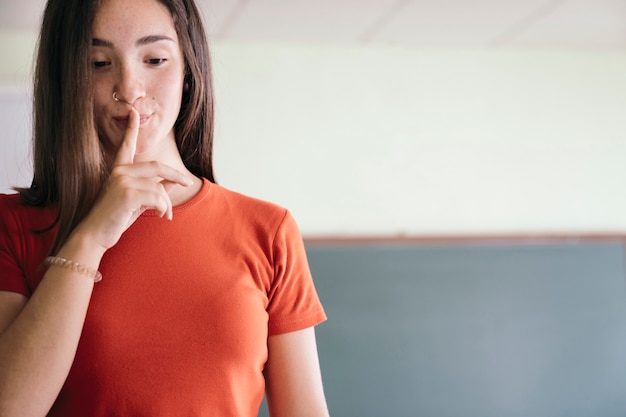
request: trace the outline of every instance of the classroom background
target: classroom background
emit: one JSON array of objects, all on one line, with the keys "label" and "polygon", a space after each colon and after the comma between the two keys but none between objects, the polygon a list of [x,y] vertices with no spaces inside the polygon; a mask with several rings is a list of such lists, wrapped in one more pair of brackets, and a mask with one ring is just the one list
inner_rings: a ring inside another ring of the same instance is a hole
[{"label": "classroom background", "polygon": [[[330,319],[317,330],[328,403],[333,416],[625,416],[626,410],[626,301],[624,236],[626,228],[626,0],[308,0],[198,0],[206,19],[212,49],[217,107],[214,158],[217,180],[223,186],[289,207],[301,227],[315,280]],[[42,0],[0,1],[0,193],[30,182],[30,77]]]}]

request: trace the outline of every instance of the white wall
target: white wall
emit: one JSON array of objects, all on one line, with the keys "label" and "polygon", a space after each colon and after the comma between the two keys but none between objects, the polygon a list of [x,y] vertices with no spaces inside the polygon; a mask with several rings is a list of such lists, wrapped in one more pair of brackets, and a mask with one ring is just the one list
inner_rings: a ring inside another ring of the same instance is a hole
[{"label": "white wall", "polygon": [[32,177],[32,168],[30,148],[31,124],[31,99],[30,88],[34,49],[36,44],[36,35],[27,32],[7,31],[0,30],[0,52],[3,58],[0,62],[0,193],[11,192],[11,187],[29,185]]},{"label": "white wall", "polygon": [[3,85],[0,88],[0,193],[11,192],[11,187],[29,185],[32,178],[32,168],[30,142],[31,128],[31,120],[30,111],[31,107],[30,98],[26,88]]},{"label": "white wall", "polygon": [[408,234],[626,231],[626,193],[622,191],[626,168],[626,53],[596,52],[480,50],[424,50],[220,44],[214,48],[218,92],[219,118],[216,158],[219,179],[225,185],[284,204],[293,210],[306,234]]},{"label": "white wall", "polygon": [[[218,113],[215,162],[218,181],[227,187],[287,206],[295,215],[305,235],[422,234],[594,232],[626,232],[626,193],[621,189],[626,170],[626,52],[416,49],[312,45],[242,44],[217,43],[213,47]],[[5,188],[29,170],[23,159],[29,148],[24,143],[29,135],[28,101],[19,98],[23,88],[12,88],[14,73],[19,81],[27,64],[0,69],[4,87],[0,89],[1,122],[0,145],[0,186]]]}]

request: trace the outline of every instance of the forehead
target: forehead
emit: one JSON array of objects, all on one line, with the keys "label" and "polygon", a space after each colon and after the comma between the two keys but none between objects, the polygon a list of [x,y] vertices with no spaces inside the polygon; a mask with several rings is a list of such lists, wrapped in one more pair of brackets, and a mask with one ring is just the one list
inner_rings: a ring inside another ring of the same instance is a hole
[{"label": "forehead", "polygon": [[94,37],[109,39],[122,39],[130,41],[147,35],[162,34],[178,39],[171,14],[165,5],[156,0],[103,0],[94,17],[93,28]]}]

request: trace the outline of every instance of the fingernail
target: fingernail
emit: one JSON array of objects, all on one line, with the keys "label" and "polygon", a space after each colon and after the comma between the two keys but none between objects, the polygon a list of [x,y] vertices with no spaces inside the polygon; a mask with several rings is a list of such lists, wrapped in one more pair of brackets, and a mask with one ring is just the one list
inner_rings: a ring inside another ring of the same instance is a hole
[{"label": "fingernail", "polygon": [[193,180],[187,177],[183,177],[183,182],[186,186],[190,186],[194,184]]}]

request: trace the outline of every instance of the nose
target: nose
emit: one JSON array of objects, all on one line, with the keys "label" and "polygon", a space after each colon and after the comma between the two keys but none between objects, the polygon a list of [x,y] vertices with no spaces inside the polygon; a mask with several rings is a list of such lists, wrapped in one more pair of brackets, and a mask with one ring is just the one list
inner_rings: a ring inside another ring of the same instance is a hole
[{"label": "nose", "polygon": [[134,107],[137,101],[145,97],[145,90],[142,78],[140,75],[139,70],[131,65],[123,65],[119,67],[119,73],[114,87],[115,97],[118,101],[126,103]]}]

